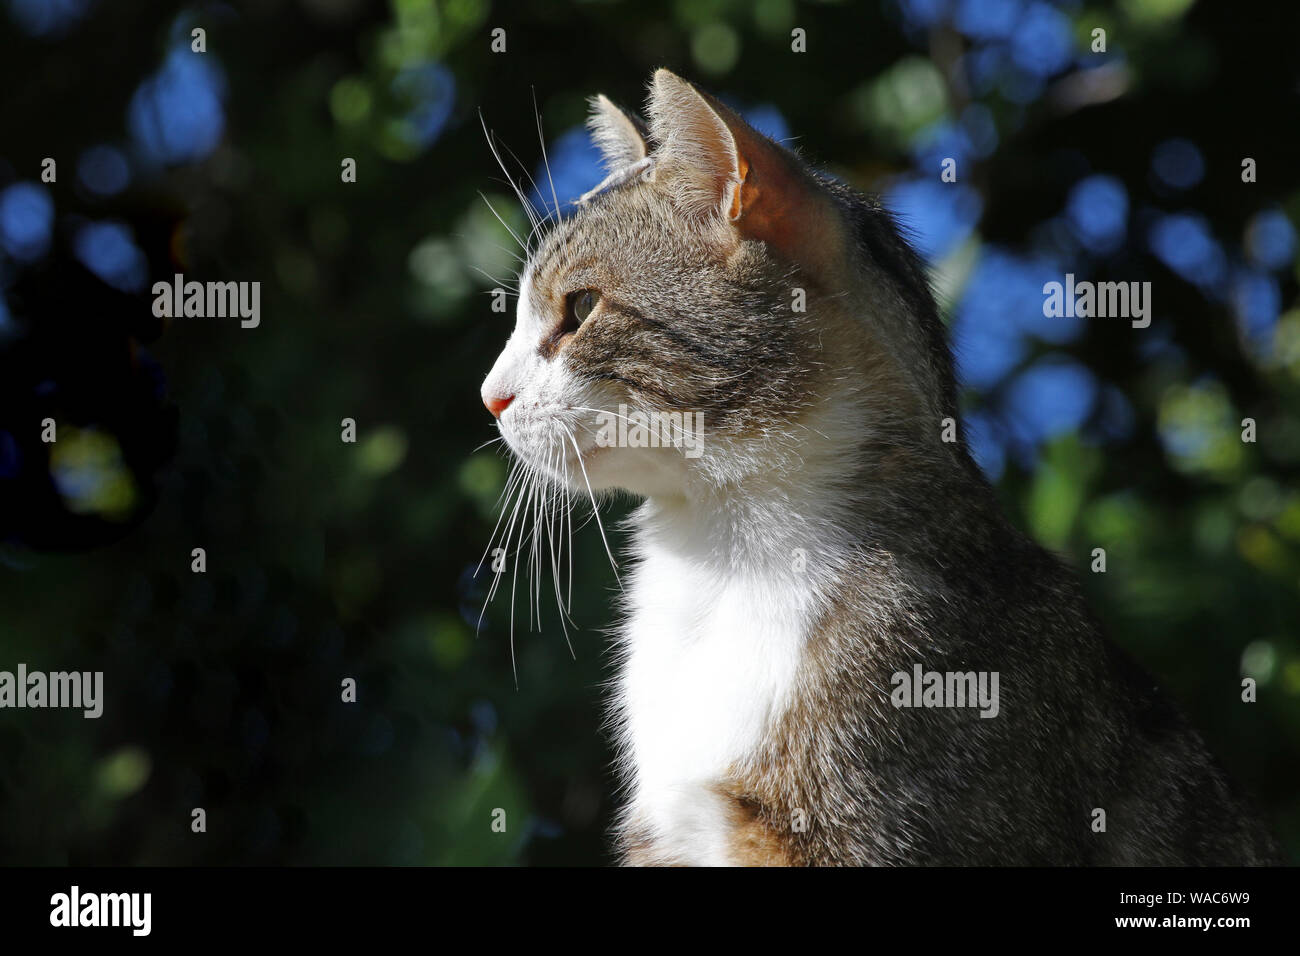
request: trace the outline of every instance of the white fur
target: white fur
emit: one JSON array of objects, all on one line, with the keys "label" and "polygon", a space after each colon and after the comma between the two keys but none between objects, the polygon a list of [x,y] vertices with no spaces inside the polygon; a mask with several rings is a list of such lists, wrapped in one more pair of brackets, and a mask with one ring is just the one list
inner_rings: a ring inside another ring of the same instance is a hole
[{"label": "white fur", "polygon": [[729,865],[727,809],[712,787],[728,778],[757,748],[790,699],[799,667],[811,594],[791,590],[789,576],[781,573],[720,574],[710,567],[708,556],[684,554],[650,542],[630,584],[628,620],[623,634],[625,661],[619,685],[625,748],[633,779],[629,817],[651,828],[663,848],[682,862],[698,865]]},{"label": "white fur", "polygon": [[599,410],[617,411],[618,403],[601,383],[587,383],[574,376],[562,357],[546,359],[539,354],[538,345],[559,320],[559,315],[546,315],[534,292],[532,268],[528,268],[522,277],[514,330],[480,389],[485,400],[515,396],[498,421],[499,430],[513,452],[530,465],[584,497],[595,491],[622,488],[637,494],[648,495],[681,488],[687,462],[676,448],[661,455],[658,448],[597,448],[597,438],[602,421]]},{"label": "white fur", "polygon": [[[702,458],[689,462],[674,448],[591,448],[582,436],[591,434],[589,409],[608,407],[609,398],[571,374],[562,356],[546,361],[537,354],[537,343],[552,321],[537,312],[530,271],[524,276],[515,331],[483,386],[484,396],[517,395],[500,420],[501,433],[522,459],[549,471],[559,428],[577,436],[592,489],[623,488],[649,497],[639,514],[635,546],[639,563],[624,580],[626,620],[620,639],[623,661],[616,692],[619,744],[631,798],[625,817],[632,826],[650,828],[656,853],[666,861],[710,866],[732,864],[730,804],[715,790],[744,769],[796,693],[804,646],[843,545],[835,531],[834,513],[843,498],[818,479],[843,469],[829,466],[852,445],[846,438],[862,429],[855,411],[817,409],[797,432],[798,442],[787,436],[766,449],[740,452],[721,436],[709,438]],[[575,452],[558,478],[583,495],[587,484]]]}]

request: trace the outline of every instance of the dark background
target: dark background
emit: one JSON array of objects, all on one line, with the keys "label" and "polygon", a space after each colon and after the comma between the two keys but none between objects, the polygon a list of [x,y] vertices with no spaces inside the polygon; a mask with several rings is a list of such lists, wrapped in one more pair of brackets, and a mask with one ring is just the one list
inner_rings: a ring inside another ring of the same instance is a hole
[{"label": "dark background", "polygon": [[[881,3],[531,3],[323,0],[191,5],[73,0],[0,0],[0,669],[105,671],[106,705],[99,721],[71,711],[0,711],[0,861],[7,863],[587,864],[604,862],[614,794],[600,707],[614,580],[595,527],[578,534],[572,657],[544,588],[539,632],[520,588],[512,654],[508,592],[494,602],[475,636],[489,571],[475,577],[507,469],[477,391],[512,323],[489,309],[491,288],[510,279],[512,242],[479,193],[518,231],[525,218],[489,151],[479,116],[499,136],[512,179],[541,175],[535,99],[561,201],[599,179],[582,126],[585,97],[599,91],[636,107],[652,68],[667,65],[728,99],[756,125],[857,185],[885,193],[930,262],[957,348],[969,439],[1019,525],[1074,563],[1108,632],[1159,677],[1300,860],[1300,322],[1295,224],[1300,220],[1300,90],[1294,5],[1146,0],[1099,4],[1026,0],[904,0]],[[179,272],[188,279],[261,281],[261,327],[244,330],[235,319],[154,319],[150,286]],[[1154,321],[1044,319],[1042,285],[1065,276],[1153,283]],[[1259,681],[1259,702],[1240,702],[1243,675]],[[1094,547],[1107,549],[1106,574],[1088,572]],[[191,833],[192,808],[207,810],[208,833]],[[945,157],[957,159],[958,182],[939,182]],[[358,442],[340,441],[341,419],[356,419]],[[357,160],[357,182],[340,182],[342,158]],[[358,702],[340,702],[345,677],[357,679]],[[58,442],[40,442],[45,417],[58,422]],[[1257,443],[1239,440],[1244,417],[1257,422]],[[206,548],[207,572],[190,571],[194,547]],[[1257,182],[1242,183],[1242,158],[1256,160]],[[191,51],[192,28],[206,30],[206,53]],[[806,30],[807,53],[791,52],[794,28]],[[1106,53],[1091,51],[1093,29],[1106,29]],[[506,810],[506,832],[492,832],[492,809]],[[42,182],[43,158],[56,159],[56,181]],[[489,49],[496,27],[506,30],[506,52]]]}]

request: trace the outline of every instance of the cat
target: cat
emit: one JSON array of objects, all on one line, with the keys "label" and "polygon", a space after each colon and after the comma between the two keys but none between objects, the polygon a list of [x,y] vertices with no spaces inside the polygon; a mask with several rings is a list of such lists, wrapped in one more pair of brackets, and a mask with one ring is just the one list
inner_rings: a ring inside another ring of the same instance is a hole
[{"label": "cat", "polygon": [[[728,107],[666,69],[651,80],[646,122],[597,96],[588,122],[610,175],[537,243],[522,272],[515,328],[481,390],[512,453],[546,481],[584,495],[619,489],[645,499],[632,519],[634,565],[624,584],[612,706],[619,769],[628,793],[614,837],[622,862],[636,865],[1255,864],[1276,862],[1279,850],[1184,720],[1144,674],[1101,636],[1066,565],[1011,527],[962,440],[944,440],[959,415],[950,350],[923,268],[880,203],[823,174],[751,128]],[[602,421],[702,412],[699,453],[597,440]],[[901,689],[922,671],[996,678],[997,708],[900,705]]]}]

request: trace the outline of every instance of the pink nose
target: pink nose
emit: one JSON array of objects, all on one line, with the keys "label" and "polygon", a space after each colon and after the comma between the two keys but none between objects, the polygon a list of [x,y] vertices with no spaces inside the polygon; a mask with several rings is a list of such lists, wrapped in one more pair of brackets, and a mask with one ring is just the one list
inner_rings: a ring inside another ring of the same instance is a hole
[{"label": "pink nose", "polygon": [[514,399],[515,395],[511,395],[503,397],[484,397],[484,403],[487,408],[495,418],[499,418]]}]

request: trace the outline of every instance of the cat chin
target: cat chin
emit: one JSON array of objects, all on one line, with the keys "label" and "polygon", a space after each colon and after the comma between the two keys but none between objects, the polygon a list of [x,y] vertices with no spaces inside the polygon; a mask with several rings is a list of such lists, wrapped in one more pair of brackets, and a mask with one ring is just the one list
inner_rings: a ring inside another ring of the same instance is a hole
[{"label": "cat chin", "polygon": [[[583,453],[583,465],[586,471],[586,479],[593,491],[623,491],[642,497],[679,496],[687,484],[689,464],[677,450],[671,448],[633,449],[610,447],[595,447]],[[581,484],[581,488],[585,493],[587,485]],[[579,472],[578,481],[582,483],[583,479]]]},{"label": "cat chin", "polygon": [[630,447],[594,442],[580,449],[573,444],[572,433],[584,429],[554,427],[554,421],[517,418],[509,424],[503,423],[500,431],[513,454],[527,465],[582,496],[621,491],[644,497],[680,495],[687,486],[693,459],[699,457],[673,447]]}]

